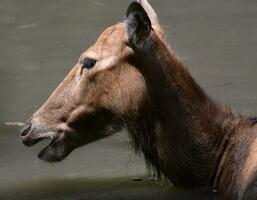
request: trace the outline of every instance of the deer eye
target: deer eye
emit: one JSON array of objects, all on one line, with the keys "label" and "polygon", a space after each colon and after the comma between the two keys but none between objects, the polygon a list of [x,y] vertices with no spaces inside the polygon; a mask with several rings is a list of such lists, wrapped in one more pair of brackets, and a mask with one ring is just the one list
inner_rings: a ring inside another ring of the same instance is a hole
[{"label": "deer eye", "polygon": [[82,69],[86,68],[89,69],[93,68],[95,66],[96,62],[97,61],[91,58],[85,58],[84,60],[83,58],[82,65]]}]

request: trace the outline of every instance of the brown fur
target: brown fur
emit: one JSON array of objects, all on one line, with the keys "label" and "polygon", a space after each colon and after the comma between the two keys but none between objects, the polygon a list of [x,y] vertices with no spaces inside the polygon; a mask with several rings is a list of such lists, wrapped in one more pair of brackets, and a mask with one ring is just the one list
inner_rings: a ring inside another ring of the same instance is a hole
[{"label": "brown fur", "polygon": [[[235,114],[229,109],[221,106],[208,97],[168,47],[156,14],[147,1],[140,1],[150,18],[154,31],[147,35],[148,28],[140,36],[140,48],[130,40],[129,25],[130,21],[113,26],[104,31],[93,46],[82,54],[79,61],[42,107],[32,117],[22,131],[22,141],[29,146],[47,137],[52,137],[54,141],[39,154],[40,159],[52,162],[64,159],[73,149],[113,133],[126,126],[128,130],[136,150],[142,152],[148,165],[153,167],[156,171],[169,179],[175,186],[189,188],[204,188],[211,187],[217,189],[219,199],[256,199],[256,182],[257,160],[255,156],[257,147],[257,128],[255,120]],[[81,61],[87,57],[94,58],[97,62],[96,66],[89,70],[82,70]],[[144,20],[145,15],[139,8],[140,20]],[[138,19],[128,13],[127,20]]]}]

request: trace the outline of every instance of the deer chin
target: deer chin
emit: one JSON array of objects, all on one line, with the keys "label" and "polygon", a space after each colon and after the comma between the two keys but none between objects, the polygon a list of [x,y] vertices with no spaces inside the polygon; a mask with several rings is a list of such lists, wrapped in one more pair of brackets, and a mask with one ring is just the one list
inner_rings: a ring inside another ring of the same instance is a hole
[{"label": "deer chin", "polygon": [[58,138],[56,138],[52,139],[51,143],[38,153],[38,158],[46,162],[59,162],[61,161],[69,155],[72,150],[73,149],[69,148],[67,144],[66,144],[64,139]]}]

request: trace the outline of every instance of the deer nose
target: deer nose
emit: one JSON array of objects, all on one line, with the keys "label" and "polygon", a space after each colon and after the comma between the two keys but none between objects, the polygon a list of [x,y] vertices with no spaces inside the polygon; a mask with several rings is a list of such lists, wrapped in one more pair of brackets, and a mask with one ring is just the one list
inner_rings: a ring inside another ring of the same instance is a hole
[{"label": "deer nose", "polygon": [[32,124],[31,122],[27,122],[20,132],[20,135],[23,137],[25,137],[29,132],[31,128]]}]

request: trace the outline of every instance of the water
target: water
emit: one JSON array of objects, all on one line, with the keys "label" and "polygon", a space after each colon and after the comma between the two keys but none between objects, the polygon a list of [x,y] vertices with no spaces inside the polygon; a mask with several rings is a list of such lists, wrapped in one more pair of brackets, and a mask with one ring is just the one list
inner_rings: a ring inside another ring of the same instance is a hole
[{"label": "water", "polygon": [[[0,0],[0,112],[0,199],[127,199],[186,199],[187,191],[181,191],[170,186],[147,182],[148,175],[142,158],[135,155],[126,142],[124,132],[76,150],[64,161],[60,164],[54,165],[44,163],[36,158],[36,154],[46,143],[39,144],[29,149],[21,144],[18,134],[19,124],[5,122],[24,122],[47,98],[53,90],[76,62],[81,52],[90,45],[105,28],[121,20],[130,1],[126,0],[75,0],[71,1],[67,0]],[[195,78],[211,96],[241,112],[251,114],[257,114],[257,95],[256,91],[257,79],[257,5],[255,0],[230,0],[224,1],[198,0],[193,2],[189,0],[152,0],[172,46]],[[135,177],[142,177],[144,181],[136,182],[131,180]],[[210,199],[207,194],[196,199]]]}]

